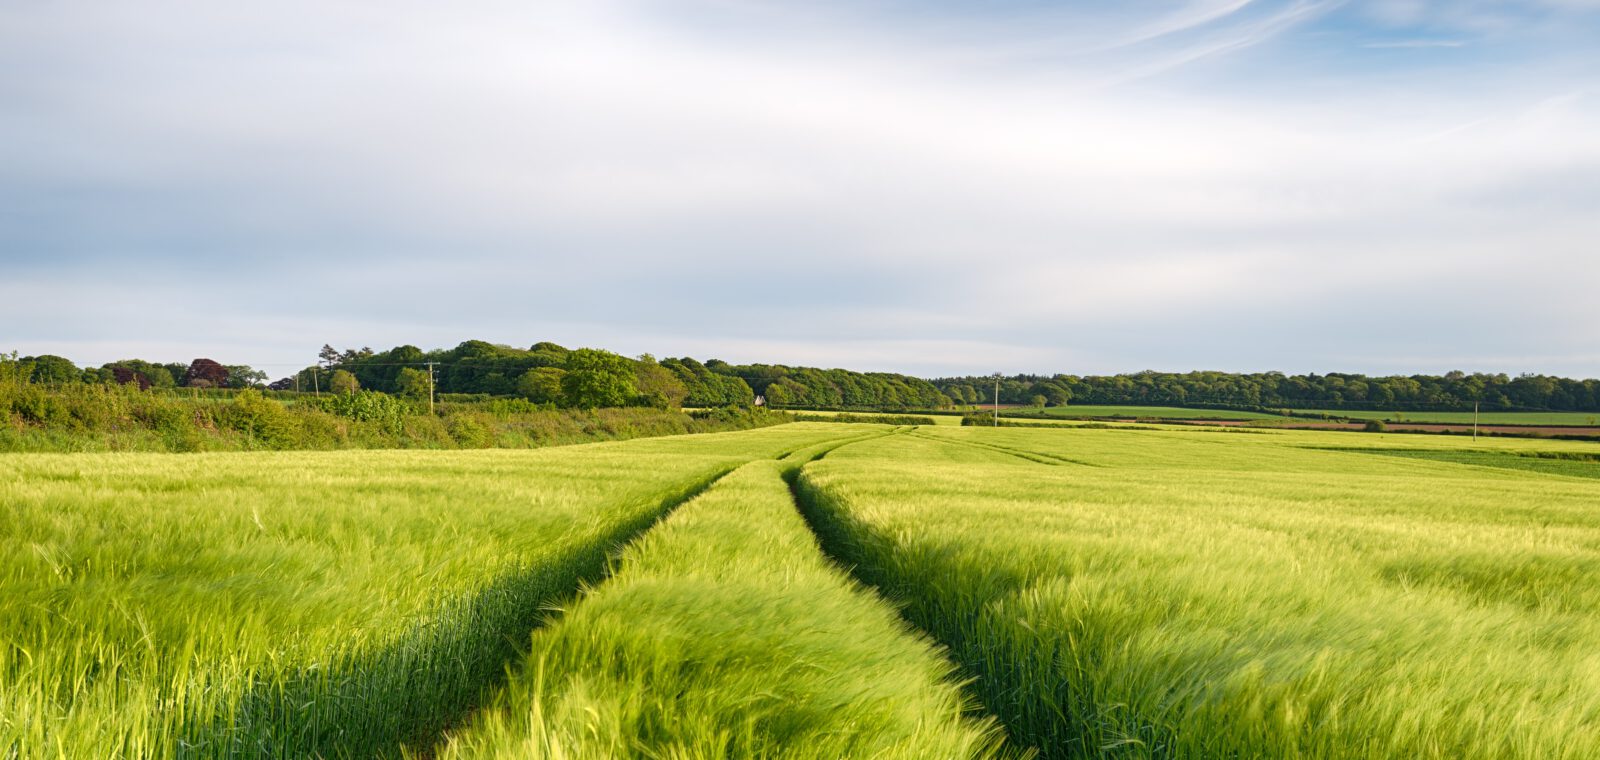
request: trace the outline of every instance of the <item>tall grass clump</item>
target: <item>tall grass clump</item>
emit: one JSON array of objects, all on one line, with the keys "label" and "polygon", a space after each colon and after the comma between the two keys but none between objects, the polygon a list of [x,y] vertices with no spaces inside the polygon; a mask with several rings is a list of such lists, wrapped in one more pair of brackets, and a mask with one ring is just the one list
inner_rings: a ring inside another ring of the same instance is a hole
[{"label": "tall grass clump", "polygon": [[0,757],[365,757],[394,754],[410,744],[425,747],[485,694],[549,607],[602,573],[610,550],[719,475],[752,458],[777,456],[839,435],[836,427],[819,425],[530,451],[0,455],[0,622]]},{"label": "tall grass clump", "polygon": [[788,462],[753,462],[728,475],[629,548],[612,578],[577,601],[559,622],[534,634],[530,656],[495,703],[442,749],[440,757],[619,758],[971,758],[992,756],[996,737],[990,725],[972,718],[945,662],[927,641],[909,631],[893,610],[828,563],[795,509],[782,473],[805,459],[792,456]]},{"label": "tall grass clump", "polygon": [[[905,617],[946,645],[974,682],[974,693],[1018,742],[1058,758],[1600,758],[1600,583],[1600,485],[1591,479],[1302,448],[1337,435],[1203,436],[1182,432],[1086,430],[1020,431],[946,428],[858,443],[805,468],[796,490],[826,548],[904,607]],[[1035,451],[1040,460],[1011,456],[1007,450]]]}]

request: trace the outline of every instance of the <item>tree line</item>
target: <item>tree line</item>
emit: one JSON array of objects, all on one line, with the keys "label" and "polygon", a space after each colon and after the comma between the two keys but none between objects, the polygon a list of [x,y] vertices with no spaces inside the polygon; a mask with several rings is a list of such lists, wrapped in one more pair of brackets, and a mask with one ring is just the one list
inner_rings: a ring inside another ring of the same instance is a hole
[{"label": "tree line", "polygon": [[762,364],[734,365],[715,359],[703,363],[691,357],[658,359],[648,354],[632,358],[593,348],[570,349],[554,343],[538,342],[525,349],[471,339],[452,348],[427,351],[409,344],[378,352],[368,347],[341,350],[325,344],[313,366],[266,384],[266,374],[245,365],[227,365],[205,358],[187,364],[128,359],[95,368],[80,368],[60,356],[12,357],[28,365],[31,381],[42,384],[93,383],[136,385],[141,388],[248,388],[352,395],[366,390],[409,399],[519,398],[552,408],[654,407],[658,408],[752,406],[759,397],[774,407],[943,408],[952,402],[928,381],[904,375]]},{"label": "tree line", "polygon": [[79,367],[66,358],[54,355],[24,356],[1,357],[10,362],[27,365],[29,382],[50,385],[84,383],[133,384],[143,389],[184,387],[201,388],[245,388],[258,387],[269,377],[266,373],[244,365],[224,365],[209,359],[197,359],[189,363],[161,363],[135,359],[122,360],[105,364],[100,367]]},{"label": "tree line", "polygon": [[[449,349],[424,350],[408,344],[380,352],[367,348],[340,350],[325,344],[314,365],[264,386],[267,375],[251,367],[198,359],[188,364],[125,360],[85,369],[60,356],[10,357],[14,362],[27,362],[32,382],[134,384],[140,387],[263,388],[353,394],[363,389],[408,398],[449,397],[518,398],[553,408],[653,407],[658,408],[750,406],[761,396],[768,405],[781,408],[924,410],[990,403],[996,380],[981,376],[923,379],[900,374],[766,364],[733,365],[716,359],[629,357],[594,348],[571,349],[544,341],[523,348],[471,339]],[[1108,404],[1243,408],[1279,408],[1468,410],[1477,402],[1489,409],[1600,411],[1600,382],[1532,374],[1517,375],[1453,372],[1442,375],[1398,375],[1377,377],[1348,373],[1310,374],[1147,371],[1113,375],[1015,375],[999,379],[999,402],[1026,405]]]},{"label": "tree line", "polygon": [[864,373],[841,369],[824,369],[767,364],[731,365],[713,359],[705,364],[711,371],[738,378],[765,397],[769,404],[780,407],[849,408],[872,409],[937,409],[951,406],[952,400],[927,380],[894,373]]},{"label": "tree line", "polygon": [[[647,354],[632,359],[597,349],[571,349],[544,341],[524,349],[470,339],[451,349],[425,351],[409,344],[378,353],[366,348],[340,350],[325,345],[318,365],[302,372],[297,384],[302,392],[313,383],[326,388],[340,371],[348,373],[361,387],[404,396],[426,393],[430,382],[426,365],[433,364],[433,388],[440,394],[521,397],[536,403],[580,407],[630,406],[681,407],[749,406],[760,396],[766,404],[777,407],[944,408],[953,402],[928,381],[904,375],[762,364],[736,365],[713,359],[703,363],[691,357],[657,359]],[[289,379],[273,385],[287,389]]]},{"label": "tree line", "polygon": [[[1078,404],[1145,405],[1244,408],[1295,408],[1466,411],[1479,402],[1484,409],[1586,411],[1600,411],[1600,379],[1581,380],[1534,374],[1518,375],[1452,372],[1441,375],[1398,375],[1377,377],[1348,373],[1313,374],[1197,372],[1177,373],[1145,372],[1100,376],[1052,375],[1016,375],[999,379],[1000,403],[1045,406]],[[933,384],[958,403],[980,404],[992,401],[995,384],[993,377],[971,376],[934,379]]]},{"label": "tree line", "polygon": [[368,348],[340,350],[325,345],[317,365],[271,385],[276,389],[330,387],[342,381],[363,388],[406,397],[425,397],[431,392],[445,396],[514,397],[555,407],[584,408],[639,406],[660,408],[746,406],[754,404],[755,392],[739,378],[713,372],[690,357],[659,360],[648,354],[632,358],[593,348],[570,349],[550,342],[539,342],[525,349],[470,339],[450,349],[427,351],[408,344],[377,353]]}]

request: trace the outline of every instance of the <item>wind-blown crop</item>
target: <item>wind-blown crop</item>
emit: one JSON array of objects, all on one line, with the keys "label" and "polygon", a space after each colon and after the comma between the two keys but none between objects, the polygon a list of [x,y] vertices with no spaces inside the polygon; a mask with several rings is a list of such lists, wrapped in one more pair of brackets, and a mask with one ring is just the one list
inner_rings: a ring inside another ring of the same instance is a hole
[{"label": "wind-blown crop", "polygon": [[[975,681],[975,692],[1015,738],[1049,757],[1600,758],[1600,483],[1590,479],[1306,447],[1340,441],[1336,434],[1229,436],[1202,433],[1096,430],[925,429],[844,448],[804,470],[797,487],[826,547],[868,581],[906,603],[905,616],[946,644]],[[1407,446],[1393,437],[1372,437],[1386,446]]]},{"label": "wind-blown crop", "polygon": [[608,552],[716,477],[753,457],[774,456],[839,435],[838,425],[791,425],[767,430],[517,452],[377,452],[169,455],[16,455],[0,457],[0,753],[0,757],[373,756],[434,737],[473,705],[552,605],[604,570]]},{"label": "wind-blown crop", "polygon": [[575,603],[559,623],[534,634],[532,656],[494,705],[447,746],[444,757],[611,758],[962,758],[988,756],[995,742],[992,728],[964,716],[964,700],[949,679],[951,668],[887,606],[826,561],[796,510],[781,474],[804,459],[748,463],[696,498],[630,548],[613,578]]},{"label": "wind-blown crop", "polygon": [[[1591,444],[1274,431],[886,427],[799,423],[766,430],[525,451],[0,456],[0,758],[394,756],[932,758],[981,757],[997,751],[994,727],[1044,757],[1592,759],[1600,747],[1600,460]],[[792,491],[825,551],[903,608],[899,614],[827,561],[796,511]],[[964,693],[951,684],[953,666],[971,682]]]}]

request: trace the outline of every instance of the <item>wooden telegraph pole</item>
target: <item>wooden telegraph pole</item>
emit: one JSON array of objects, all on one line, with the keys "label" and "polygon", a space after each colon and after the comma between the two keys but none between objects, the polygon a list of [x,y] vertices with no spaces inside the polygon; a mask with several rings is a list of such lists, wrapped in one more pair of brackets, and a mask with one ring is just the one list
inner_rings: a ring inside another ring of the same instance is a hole
[{"label": "wooden telegraph pole", "polygon": [[429,407],[430,416],[435,413],[435,377],[434,370],[435,362],[427,362],[430,386]]},{"label": "wooden telegraph pole", "polygon": [[1002,377],[1001,373],[996,372],[993,377],[995,381],[994,392],[993,421],[993,426],[998,427],[999,412],[998,409],[998,394],[1000,383]]}]

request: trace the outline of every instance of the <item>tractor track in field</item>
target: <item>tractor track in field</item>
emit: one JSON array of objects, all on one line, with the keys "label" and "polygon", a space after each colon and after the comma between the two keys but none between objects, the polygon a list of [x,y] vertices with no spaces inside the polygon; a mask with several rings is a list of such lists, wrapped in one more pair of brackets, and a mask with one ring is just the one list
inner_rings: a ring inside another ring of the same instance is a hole
[{"label": "tractor track in field", "polygon": [[[281,684],[264,683],[247,693],[227,719],[190,725],[183,730],[183,757],[283,756],[280,748],[292,744],[319,757],[393,757],[434,758],[451,733],[467,725],[505,683],[510,667],[526,657],[530,634],[559,621],[569,607],[581,602],[587,590],[602,587],[617,570],[616,558],[669,516],[757,457],[712,469],[696,479],[688,480],[658,503],[592,540],[561,550],[567,559],[550,565],[578,569],[574,572],[553,571],[543,564],[498,577],[470,595],[443,602],[442,608],[472,624],[451,626],[418,625],[378,651],[329,668],[314,669]],[[786,482],[803,467],[849,445],[888,436],[908,434],[912,427],[847,434],[770,457],[784,464]],[[451,697],[422,715],[402,704],[382,704],[358,695],[401,693],[417,683],[444,681]],[[320,699],[331,707],[309,724],[296,718],[306,705]],[[339,684],[331,696],[325,691],[330,681]],[[509,606],[515,610],[514,616],[502,612]],[[488,610],[502,610],[497,618]]]},{"label": "tractor track in field", "polygon": [[[823,500],[832,497],[824,489],[806,478],[805,467],[823,457],[819,455],[802,464],[786,470],[783,477],[789,488],[791,500],[817,542],[818,550],[837,568],[856,582],[862,590],[898,611],[901,619],[911,630],[938,646],[941,654],[963,678],[961,689],[971,699],[969,714],[986,718],[1003,728],[1007,736],[1000,758],[1035,758],[1037,750],[1024,743],[1012,744],[1017,733],[999,712],[991,708],[973,685],[979,675],[957,657],[952,643],[941,638],[906,614],[906,604],[892,593],[883,579],[874,577],[850,557],[864,558],[868,554],[860,542],[878,543],[891,540],[856,525],[848,525],[854,519],[822,504]],[[912,437],[946,443],[967,444],[920,434],[913,428],[895,430],[888,435],[904,434]],[[997,451],[1042,465],[1081,464],[1077,462],[1041,462],[995,447]],[[850,441],[833,447],[831,451],[859,441]],[[974,444],[974,448],[987,449],[991,447]],[[872,436],[860,440],[869,440],[886,436]]]},{"label": "tractor track in field", "polygon": [[[1004,729],[1006,737],[1000,757],[1034,760],[1040,756],[1040,747],[1030,741],[1021,726],[1008,718],[1011,714],[990,704],[976,684],[987,674],[959,656],[960,642],[941,637],[908,614],[908,600],[894,591],[896,580],[890,576],[879,576],[870,565],[870,556],[889,554],[888,547],[895,540],[871,530],[838,505],[839,495],[808,479],[803,466],[784,473],[793,502],[818,542],[819,548],[830,561],[867,591],[899,611],[902,621],[920,635],[939,646],[942,655],[963,678],[962,690],[971,700],[971,714],[986,716]],[[910,432],[913,437],[1009,454],[1034,463],[1050,465],[1073,464],[1095,467],[1101,466],[1071,461],[1041,462],[1004,449]]]},{"label": "tractor track in field", "polygon": [[1051,466],[1070,465],[1089,467],[1102,467],[1100,465],[1051,454],[1022,450],[995,444],[925,435],[919,432],[909,434],[923,440],[960,445],[1009,455],[1032,462]]},{"label": "tractor track in field", "polygon": [[[598,588],[611,578],[616,569],[615,559],[679,509],[713,488],[736,469],[762,459],[758,457],[720,469],[712,476],[699,481],[691,488],[676,495],[653,513],[649,521],[616,540],[604,541],[608,546],[605,565],[597,574],[579,579],[572,589],[558,600],[545,603],[541,608],[542,614],[535,624],[519,632],[518,642],[524,647],[531,634],[558,621],[567,607],[580,603],[589,590]],[[482,708],[485,698],[504,681],[508,665],[528,655],[527,651],[519,651],[516,655],[501,662],[500,677],[480,687],[478,698],[455,713],[447,723],[432,731],[400,741],[396,747],[407,757],[432,760],[450,732],[469,723],[473,714]],[[786,471],[795,472],[807,464],[821,459],[838,448],[864,441],[905,432],[912,428],[899,428],[890,431],[851,435],[790,450],[771,458],[778,462],[794,462]],[[348,756],[348,753],[335,752],[324,756]]]},{"label": "tractor track in field", "polygon": [[[430,757],[447,732],[465,723],[492,690],[506,680],[506,665],[523,656],[529,634],[554,622],[586,586],[603,583],[612,574],[617,554],[683,505],[702,494],[744,463],[718,467],[667,495],[658,504],[591,541],[562,549],[565,560],[533,566],[496,578],[472,594],[443,602],[439,609],[488,626],[418,625],[375,653],[327,669],[314,668],[284,684],[265,683],[245,695],[238,707],[224,721],[188,726],[182,739],[183,757],[282,756],[286,729],[301,748],[311,747],[317,757]],[[399,672],[408,684],[418,681],[450,681],[451,703],[445,710],[413,715],[404,707],[358,697],[404,686],[390,683]],[[340,684],[332,698],[336,713],[308,726],[292,717],[317,698],[329,681]],[[456,652],[449,673],[422,669],[426,663],[439,662],[436,651]],[[360,736],[345,730],[345,725],[392,726]],[[517,612],[515,619],[495,618],[490,610],[505,610],[508,596]],[[548,567],[578,568],[564,576]]]},{"label": "tractor track in field", "polygon": [[[723,468],[662,503],[662,507],[654,512],[645,524],[614,533],[604,541],[606,557],[603,567],[592,576],[582,577],[564,594],[541,605],[539,618],[514,641],[522,648],[534,632],[556,623],[564,615],[566,607],[580,600],[586,589],[603,584],[615,573],[615,558],[681,507],[708,491],[743,464],[737,464]],[[434,760],[440,745],[451,732],[467,724],[473,714],[482,709],[484,698],[494,689],[502,686],[509,672],[506,666],[527,654],[519,650],[514,657],[502,660],[499,678],[481,685],[478,697],[451,716],[449,721],[424,735],[408,738],[400,742],[400,756],[422,760]]]}]

